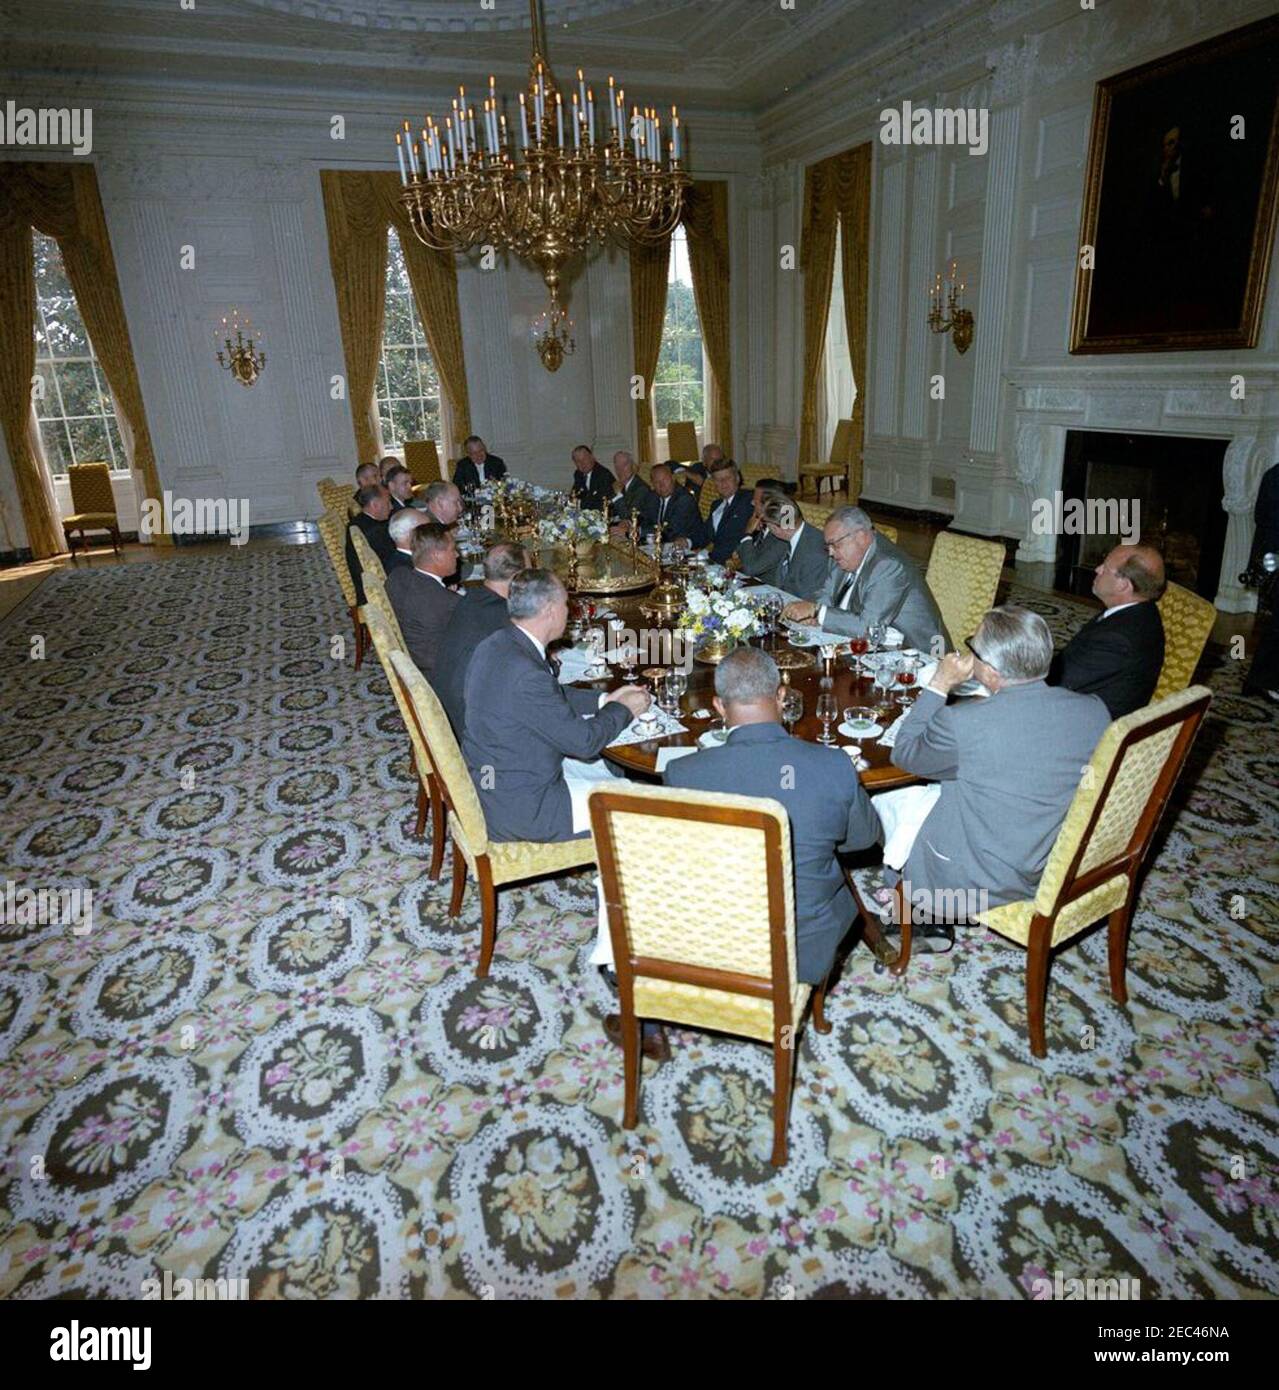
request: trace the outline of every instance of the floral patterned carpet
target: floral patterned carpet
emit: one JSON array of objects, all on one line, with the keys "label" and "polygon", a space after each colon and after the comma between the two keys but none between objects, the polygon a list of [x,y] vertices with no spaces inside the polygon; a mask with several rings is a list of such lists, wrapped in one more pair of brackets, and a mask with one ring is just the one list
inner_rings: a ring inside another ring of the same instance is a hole
[{"label": "floral patterned carpet", "polygon": [[[621,1061],[599,1026],[612,998],[586,960],[595,925],[590,877],[503,892],[493,977],[474,979],[479,917],[473,889],[457,926],[446,917],[448,886],[426,879],[427,846],[414,840],[405,738],[380,669],[331,659],[331,636],[349,633],[326,555],[317,545],[58,572],[0,630],[0,855],[18,886],[93,888],[92,931],[7,922],[0,933],[0,1296],[136,1297],[149,1277],[248,1279],[250,1297],[1024,1297],[1037,1276],[1140,1278],[1144,1298],[1279,1295],[1274,1008],[1279,937],[1279,734],[1272,711],[1240,697],[1238,664],[1223,661],[1209,677],[1217,695],[1140,902],[1131,943],[1128,1008],[1109,1001],[1102,933],[1056,960],[1049,989],[1049,1060],[1036,1064],[1025,1041],[1023,953],[990,935],[969,933],[949,957],[915,959],[904,982],[873,973],[866,951],[855,949],[828,1006],[831,1035],[803,1034],[787,1168],[769,1168],[771,1060],[750,1043],[676,1032],[671,1062],[645,1065],[639,1129],[621,1131]],[[1064,638],[1085,608],[1019,589]]]}]

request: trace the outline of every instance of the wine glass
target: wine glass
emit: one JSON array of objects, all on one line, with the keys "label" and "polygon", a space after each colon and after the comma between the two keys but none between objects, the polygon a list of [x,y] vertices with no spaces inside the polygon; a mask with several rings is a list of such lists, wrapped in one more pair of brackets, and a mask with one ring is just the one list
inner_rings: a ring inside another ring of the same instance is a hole
[{"label": "wine glass", "polygon": [[869,623],[867,627],[867,635],[870,651],[879,652],[883,650],[887,629],[887,624],[878,621]]},{"label": "wine glass", "polygon": [[898,685],[903,688],[903,701],[907,704],[913,703],[919,692],[915,688],[918,674],[921,664],[921,659],[916,655],[910,655],[901,657],[897,662],[896,679]]},{"label": "wine glass", "polygon": [[874,686],[880,693],[880,704],[886,719],[892,711],[891,697],[896,685],[897,660],[886,653],[881,653],[874,680]]},{"label": "wine glass", "polygon": [[673,713],[679,712],[682,699],[687,689],[687,675],[682,669],[675,667],[666,673],[664,680],[665,707]]},{"label": "wine glass", "polygon": [[838,713],[838,707],[834,693],[830,691],[822,691],[817,698],[815,709],[816,717],[821,720],[823,728],[819,741],[824,744],[831,745],[834,741],[830,733],[830,724],[836,717]]},{"label": "wine glass", "polygon": [[837,649],[835,645],[822,644],[819,649],[823,664],[823,674],[819,681],[819,687],[825,690],[833,689],[834,681],[832,671],[835,653]]},{"label": "wine glass", "polygon": [[789,732],[793,732],[794,725],[803,716],[804,708],[804,699],[802,691],[790,685],[786,690],[782,701],[781,712],[782,718]]}]

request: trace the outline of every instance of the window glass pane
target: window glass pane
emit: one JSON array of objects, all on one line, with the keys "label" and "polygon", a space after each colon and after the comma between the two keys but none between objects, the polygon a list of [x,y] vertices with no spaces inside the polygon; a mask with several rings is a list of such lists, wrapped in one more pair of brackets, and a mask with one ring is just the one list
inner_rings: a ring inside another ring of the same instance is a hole
[{"label": "window glass pane", "polygon": [[58,362],[56,370],[61,391],[63,411],[68,418],[100,414],[99,395],[92,365],[89,361]]},{"label": "window glass pane", "polygon": [[75,462],[80,463],[95,461],[108,462],[110,456],[107,441],[104,420],[98,419],[69,419],[67,423],[73,449]]},{"label": "window glass pane", "polygon": [[439,382],[413,299],[399,239],[393,228],[388,233],[386,308],[381,365],[376,378],[375,393],[385,449],[399,448],[406,439],[439,438]]},{"label": "window glass pane", "polygon": [[43,419],[56,418],[59,414],[57,392],[54,380],[54,370],[50,364],[37,362],[36,375],[41,380],[41,387],[33,392],[33,400],[38,418]]},{"label": "window glass pane", "polygon": [[114,415],[107,415],[105,421],[108,437],[112,452],[111,466],[115,469],[125,470],[129,466],[117,420]]},{"label": "window glass pane", "polygon": [[72,460],[70,455],[65,422],[60,419],[40,422],[40,436],[50,472],[54,474],[65,474],[68,466]]},{"label": "window glass pane", "polygon": [[685,230],[680,226],[672,235],[667,298],[662,344],[654,385],[654,415],[657,428],[662,429],[672,421],[692,420],[700,433],[704,428],[704,400],[702,335],[692,286]]},{"label": "window glass pane", "polygon": [[94,359],[93,366],[96,380],[98,401],[98,408],[104,416],[113,416],[115,411],[113,398],[102,366]]}]

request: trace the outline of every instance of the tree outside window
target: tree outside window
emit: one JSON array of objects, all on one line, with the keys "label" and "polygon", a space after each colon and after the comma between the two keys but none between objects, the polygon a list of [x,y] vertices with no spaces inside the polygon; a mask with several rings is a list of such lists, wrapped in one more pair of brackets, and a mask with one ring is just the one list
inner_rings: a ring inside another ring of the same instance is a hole
[{"label": "tree outside window", "polygon": [[406,440],[440,439],[440,384],[415,304],[400,242],[394,229],[389,229],[385,318],[382,354],[376,377],[375,394],[385,451],[400,452]]},{"label": "tree outside window", "polygon": [[671,236],[667,301],[661,348],[653,388],[654,417],[656,429],[663,432],[671,421],[693,420],[699,435],[704,435],[706,370],[701,329],[694,296],[685,229],[681,224]]},{"label": "tree outside window", "polygon": [[88,335],[67,276],[60,248],[54,238],[33,232],[37,310],[36,321],[36,384],[34,402],[42,445],[52,476],[64,476],[72,463],[107,462],[113,471],[129,470],[111,392]]}]

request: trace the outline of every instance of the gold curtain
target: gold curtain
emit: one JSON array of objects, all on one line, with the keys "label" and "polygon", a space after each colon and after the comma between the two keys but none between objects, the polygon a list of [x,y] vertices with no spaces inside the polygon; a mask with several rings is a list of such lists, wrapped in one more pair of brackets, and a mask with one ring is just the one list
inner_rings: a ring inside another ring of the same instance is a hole
[{"label": "gold curtain", "polygon": [[730,300],[730,263],[728,221],[728,187],[725,181],[694,181],[685,196],[683,220],[687,234],[692,282],[706,352],[715,380],[718,407],[716,420],[707,420],[707,431],[723,448],[727,457],[733,457],[732,434]]},{"label": "gold curtain", "polygon": [[645,390],[636,403],[636,412],[639,462],[654,462],[654,416],[651,399],[660,350],[666,307],[670,253],[669,236],[654,246],[632,246],[629,255],[630,264],[634,374],[642,378]]},{"label": "gold curtain", "polygon": [[[388,225],[394,227],[399,237],[417,309],[452,416],[455,433],[463,437],[470,433],[469,396],[466,379],[456,267],[453,257],[431,251],[418,240],[398,199],[400,182],[396,173],[379,171],[324,170],[321,174],[330,250],[359,460],[373,460],[378,454],[374,388],[384,329]],[[442,440],[446,455],[456,441]]]},{"label": "gold curtain", "polygon": [[[0,407],[33,556],[42,557],[65,550],[60,522],[27,435],[34,356],[35,289],[31,226],[58,240],[72,290],[97,357],[133,439],[133,465],[142,473],[147,496],[159,498],[161,491],[111,244],[93,166],[58,162],[0,164],[0,357],[3,361]],[[24,371],[20,402],[14,393]]]},{"label": "gold curtain", "polygon": [[385,310],[387,248],[385,207],[371,172],[322,170],[321,180],[329,243],[331,269],[335,287],[358,463],[373,461],[379,454],[374,389],[382,342]]},{"label": "gold curtain", "polygon": [[865,427],[869,250],[869,214],[871,193],[872,157],[871,145],[868,141],[839,156],[837,166],[837,193],[841,230],[841,266],[848,344],[856,393],[852,413],[852,434],[849,456],[849,497],[860,498]]},{"label": "gold curtain", "polygon": [[822,386],[820,372],[834,272],[834,254],[837,226],[842,233],[841,267],[848,343],[856,391],[849,459],[849,496],[860,496],[865,415],[869,244],[869,211],[872,164],[871,144],[867,143],[807,167],[800,263],[804,272],[804,380],[801,415],[799,462],[817,462],[817,398]]}]

